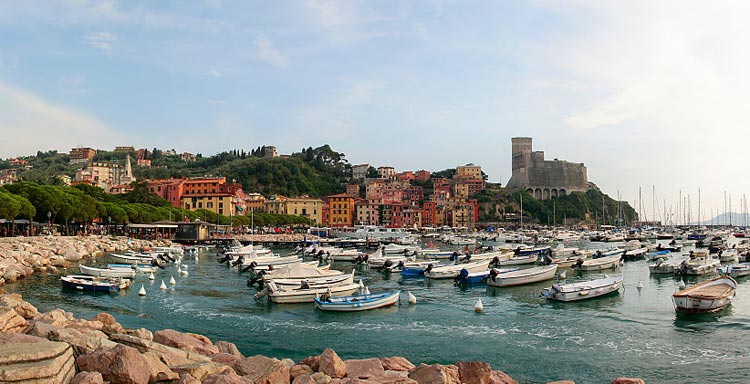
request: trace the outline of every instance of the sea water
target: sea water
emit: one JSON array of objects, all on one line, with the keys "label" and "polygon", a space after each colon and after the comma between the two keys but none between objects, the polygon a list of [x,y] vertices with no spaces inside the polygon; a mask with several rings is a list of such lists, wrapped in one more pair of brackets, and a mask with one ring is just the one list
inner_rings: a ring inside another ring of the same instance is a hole
[{"label": "sea water", "polygon": [[[585,273],[567,270],[569,283],[623,272],[624,287],[620,292],[599,298],[571,303],[551,302],[539,297],[541,291],[557,280],[517,287],[497,288],[481,285],[456,288],[451,280],[437,281],[420,278],[403,278],[398,274],[386,274],[349,263],[334,263],[333,268],[348,271],[357,268],[356,280],[362,279],[371,292],[400,289],[404,292],[399,306],[358,313],[325,313],[314,309],[313,304],[276,304],[256,301],[253,297],[257,290],[246,285],[247,275],[219,264],[213,251],[201,252],[198,262],[187,256],[182,263],[189,266],[189,276],[179,276],[174,265],[156,273],[156,279],[151,281],[144,275],[138,276],[129,289],[116,294],[95,294],[61,289],[59,275],[39,275],[4,287],[7,291],[20,293],[41,311],[60,308],[73,313],[76,317],[89,319],[101,312],[108,312],[127,328],[167,329],[202,334],[215,341],[223,340],[235,343],[243,354],[290,358],[297,361],[331,347],[344,359],[403,356],[414,362],[453,364],[457,361],[482,360],[522,382],[537,383],[569,378],[578,383],[604,383],[621,376],[640,377],[651,383],[746,383],[750,373],[750,283],[740,279],[736,298],[729,308],[715,314],[692,316],[676,315],[670,297],[679,287],[680,278],[649,276],[647,261],[628,262],[619,269]],[[167,283],[172,275],[178,282],[166,290],[158,289],[162,279]],[[410,291],[417,297],[418,305],[408,305],[405,291]],[[484,313],[475,313],[472,308],[479,297],[484,304]],[[692,285],[709,277],[686,277],[685,283]],[[147,296],[137,295],[142,283],[146,288]],[[77,268],[71,268],[66,273],[78,274]]]}]

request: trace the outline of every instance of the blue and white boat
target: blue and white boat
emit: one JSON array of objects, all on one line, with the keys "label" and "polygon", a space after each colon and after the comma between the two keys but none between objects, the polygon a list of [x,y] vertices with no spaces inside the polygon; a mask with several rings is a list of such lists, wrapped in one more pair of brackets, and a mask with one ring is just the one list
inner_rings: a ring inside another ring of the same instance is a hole
[{"label": "blue and white boat", "polygon": [[116,292],[129,287],[131,280],[120,278],[109,278],[81,275],[69,275],[61,277],[62,287],[82,291],[105,292]]},{"label": "blue and white boat", "polygon": [[362,294],[346,296],[334,296],[321,298],[317,297],[314,299],[315,307],[323,311],[346,312],[352,312],[361,311],[385,307],[395,305],[399,300],[401,290],[372,294]]},{"label": "blue and white boat", "polygon": [[422,276],[427,268],[431,265],[434,267],[438,266],[441,263],[438,261],[417,261],[413,262],[408,262],[400,263],[387,270],[393,272],[400,271],[403,277],[413,277]]},{"label": "blue and white boat", "polygon": [[547,247],[524,248],[518,247],[520,248],[515,249],[515,253],[517,256],[536,255],[541,255],[546,254],[550,252],[551,247],[547,246]]},{"label": "blue and white boat", "polygon": [[[474,272],[470,272],[466,269],[462,269],[459,274],[454,280],[458,284],[479,284],[486,283],[489,276],[492,270],[489,269],[484,271]],[[494,269],[497,273],[501,273],[510,272],[518,270],[518,268],[504,268],[502,269]]]},{"label": "blue and white boat", "polygon": [[667,250],[659,250],[661,251],[650,252],[646,255],[648,259],[653,261],[659,259],[666,259],[670,257],[671,251]]}]

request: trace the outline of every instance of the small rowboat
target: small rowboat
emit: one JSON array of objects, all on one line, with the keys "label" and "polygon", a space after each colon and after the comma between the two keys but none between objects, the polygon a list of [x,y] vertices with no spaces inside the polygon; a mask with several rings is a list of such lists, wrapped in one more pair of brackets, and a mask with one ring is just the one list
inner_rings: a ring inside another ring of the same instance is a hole
[{"label": "small rowboat", "polygon": [[128,288],[130,284],[130,280],[121,278],[108,278],[80,275],[69,275],[61,277],[62,287],[82,291],[105,292],[116,292],[122,289]]},{"label": "small rowboat", "polygon": [[95,276],[102,277],[115,277],[132,278],[136,276],[137,270],[134,268],[121,269],[99,268],[84,265],[80,265],[80,270],[83,275]]},{"label": "small rowboat", "polygon": [[374,294],[365,294],[346,296],[334,296],[327,298],[314,298],[315,307],[322,311],[349,312],[361,311],[390,306],[395,305],[399,300],[400,294],[400,290],[393,291]]},{"label": "small rowboat", "polygon": [[578,268],[582,271],[594,271],[607,269],[616,267],[620,261],[621,257],[621,253],[610,256],[586,260],[579,260],[572,268]]},{"label": "small rowboat", "polygon": [[157,271],[157,267],[150,264],[107,264],[108,269],[132,269],[135,267],[139,272],[146,273],[152,273]]},{"label": "small rowboat", "polygon": [[718,268],[717,272],[722,275],[727,275],[735,279],[743,277],[750,275],[750,263],[740,263],[740,264],[728,266],[723,266]]},{"label": "small rowboat", "polygon": [[687,313],[705,313],[714,312],[722,309],[729,305],[735,294],[737,284],[735,280],[728,276],[722,276],[704,282],[673,294],[672,297],[676,311]]},{"label": "small rowboat", "polygon": [[502,287],[514,286],[528,284],[551,279],[554,277],[558,267],[555,263],[551,265],[531,268],[514,271],[500,273],[500,270],[492,270],[488,279],[487,280],[487,284],[491,286]]},{"label": "small rowboat", "polygon": [[292,303],[313,302],[315,297],[328,293],[331,295],[351,295],[361,287],[356,283],[332,285],[307,288],[297,288],[293,289],[279,286],[272,281],[266,285],[266,287],[256,294],[256,299],[259,299],[267,294],[272,302],[279,303]]},{"label": "small rowboat", "polygon": [[548,299],[567,302],[588,299],[605,295],[617,291],[622,287],[623,275],[615,276],[587,281],[568,284],[554,284],[549,288],[545,288],[541,295]]},{"label": "small rowboat", "polygon": [[487,270],[491,260],[483,260],[478,262],[463,264],[459,264],[435,267],[429,265],[424,271],[425,276],[432,279],[451,279],[456,277],[464,267],[470,272],[478,272]]}]

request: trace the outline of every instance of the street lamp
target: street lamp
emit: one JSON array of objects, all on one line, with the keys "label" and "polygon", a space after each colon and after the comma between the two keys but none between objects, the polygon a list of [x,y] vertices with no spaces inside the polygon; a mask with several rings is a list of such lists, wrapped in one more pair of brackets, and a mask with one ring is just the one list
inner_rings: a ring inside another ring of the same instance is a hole
[{"label": "street lamp", "polygon": [[52,214],[51,211],[49,211],[47,212],[48,222],[48,230],[50,235],[52,234],[51,225],[51,218]]}]

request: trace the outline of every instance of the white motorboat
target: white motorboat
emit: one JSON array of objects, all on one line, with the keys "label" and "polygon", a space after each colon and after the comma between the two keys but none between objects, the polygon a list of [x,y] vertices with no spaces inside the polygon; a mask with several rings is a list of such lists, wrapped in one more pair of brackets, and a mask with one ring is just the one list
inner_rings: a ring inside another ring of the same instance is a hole
[{"label": "white motorboat", "polygon": [[554,277],[558,267],[555,263],[551,265],[543,266],[517,270],[518,271],[499,272],[495,269],[491,270],[486,284],[493,286],[502,287],[514,286],[528,284],[551,279]]},{"label": "white motorboat", "polygon": [[603,257],[592,259],[584,260],[580,260],[573,265],[573,268],[577,268],[583,271],[594,271],[608,269],[617,267],[621,259],[621,253],[611,256]]},{"label": "white motorboat", "polygon": [[623,255],[626,259],[631,260],[643,259],[645,258],[648,251],[648,248],[644,247],[643,248],[639,248],[631,250],[628,250],[623,253]]},{"label": "white motorboat", "polygon": [[750,263],[744,262],[735,265],[727,266],[722,266],[717,269],[717,272],[722,275],[727,275],[735,279],[743,277],[750,275]]},{"label": "white motorboat", "polygon": [[557,264],[559,268],[569,268],[576,264],[580,260],[586,260],[591,256],[592,252],[578,251],[576,253],[567,257],[556,258],[548,257],[547,259],[546,255],[544,260],[546,264]]},{"label": "white motorboat", "polygon": [[383,253],[388,254],[410,254],[418,252],[420,249],[420,247],[412,245],[404,245],[393,243],[391,243],[381,247]]},{"label": "white motorboat", "polygon": [[303,279],[291,278],[271,278],[266,284],[272,282],[278,286],[281,289],[287,290],[297,288],[313,288],[326,287],[334,285],[349,284],[354,282],[354,270],[349,274],[345,274],[329,276],[312,277]]},{"label": "white motorboat", "polygon": [[699,257],[692,259],[683,261],[680,265],[675,268],[674,273],[677,275],[702,275],[712,273],[720,266],[720,260],[709,257]]},{"label": "white motorboat", "polygon": [[432,265],[427,266],[424,272],[424,276],[433,279],[452,279],[459,275],[461,270],[465,269],[469,272],[479,272],[488,269],[490,260],[483,260],[475,262],[435,267]]},{"label": "white motorboat", "polygon": [[622,275],[607,277],[606,274],[604,278],[567,284],[554,284],[549,288],[545,288],[542,294],[547,299],[567,302],[576,301],[593,298],[605,295],[617,291],[621,288],[624,277]]},{"label": "white motorboat", "polygon": [[719,260],[722,263],[728,263],[735,262],[733,263],[739,262],[739,254],[737,250],[732,248],[728,249],[722,250],[718,252]]},{"label": "white motorboat", "polygon": [[138,254],[134,253],[130,254],[119,254],[113,253],[109,255],[113,259],[122,262],[130,264],[139,263],[150,263],[154,260],[154,256],[149,255],[145,254]]},{"label": "white motorboat", "polygon": [[84,275],[102,277],[111,277],[132,278],[136,276],[137,270],[136,268],[124,269],[98,268],[84,265],[80,265],[79,267],[82,274]]},{"label": "white motorboat", "polygon": [[424,250],[419,251],[423,257],[429,259],[450,259],[453,255],[455,251],[441,251],[438,249],[428,249]]},{"label": "white motorboat", "polygon": [[675,274],[675,269],[678,268],[682,260],[673,260],[657,259],[656,263],[648,265],[649,271],[651,275],[667,274],[671,275]]},{"label": "white motorboat", "polygon": [[722,276],[709,280],[675,293],[672,296],[675,309],[679,312],[692,313],[703,313],[714,312],[722,309],[730,304],[732,299],[735,295],[737,284],[735,280],[728,276]]},{"label": "white motorboat", "polygon": [[502,260],[497,261],[497,265],[501,266],[520,265],[533,264],[537,262],[538,258],[538,254],[529,254],[525,255],[518,255]]},{"label": "white motorboat", "polygon": [[575,247],[565,247],[561,242],[557,247],[553,248],[551,248],[551,255],[556,258],[559,258],[573,255],[575,252],[579,250],[579,248]]},{"label": "white motorboat", "polygon": [[301,288],[285,289],[277,285],[272,280],[265,288],[256,294],[256,298],[260,298],[267,294],[272,302],[279,303],[294,303],[313,302],[315,298],[325,294],[332,296],[336,296],[351,295],[359,289],[359,284],[354,283],[306,288]]}]

